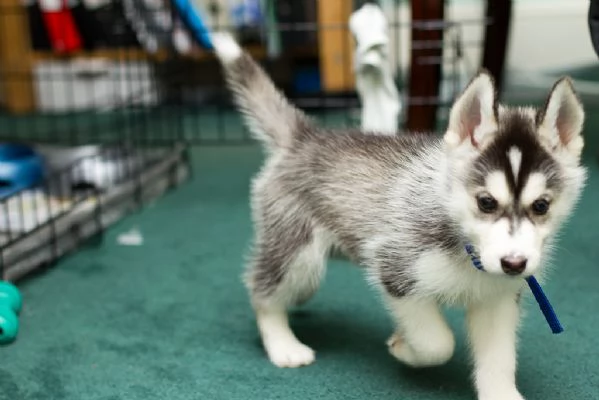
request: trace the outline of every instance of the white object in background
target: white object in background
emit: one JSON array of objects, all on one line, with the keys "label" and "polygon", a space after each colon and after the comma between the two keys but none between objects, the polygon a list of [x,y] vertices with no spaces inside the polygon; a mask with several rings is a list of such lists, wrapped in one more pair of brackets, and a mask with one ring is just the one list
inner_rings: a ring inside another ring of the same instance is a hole
[{"label": "white object in background", "polygon": [[[71,180],[74,182],[84,182],[93,184],[96,188],[105,190],[123,180],[127,175],[132,176],[136,173],[139,173],[143,167],[143,159],[140,155],[130,154],[119,154],[111,157],[105,154],[98,154],[93,156],[89,156],[79,159],[76,165],[72,167],[72,173]],[[93,152],[96,146],[84,146],[81,150],[80,155],[86,151]]]},{"label": "white object in background", "polygon": [[68,168],[68,174],[64,173],[65,179],[54,180],[51,186],[52,190],[60,194],[68,195],[73,190],[72,185],[84,183],[92,184],[98,189],[106,189],[117,184],[127,177],[134,176],[142,170],[149,154],[145,154],[146,158],[142,157],[141,152],[119,151],[115,148],[112,149],[97,145],[90,145],[74,147],[46,146],[40,145],[35,148],[44,158],[49,169],[53,171],[64,171]]},{"label": "white object in background", "polygon": [[192,51],[193,45],[192,39],[180,20],[175,20],[174,27],[172,33],[172,38],[173,44],[178,53],[183,54],[188,54]]},{"label": "white object in background", "polygon": [[130,105],[155,105],[158,101],[158,84],[153,77],[152,67],[148,62],[120,61],[115,61],[99,58],[93,58],[87,59],[77,58],[70,61],[41,61],[35,64],[34,71],[36,100],[39,111],[57,113],[95,109],[103,111],[111,110]]},{"label": "white object in background", "polygon": [[354,69],[356,77],[356,86],[362,105],[362,129],[375,133],[393,135],[398,132],[398,119],[401,108],[400,96],[394,81],[389,56],[389,42],[387,21],[380,7],[373,4],[366,4],[350,16],[349,25],[357,43],[354,59]]},{"label": "white object in background", "polygon": [[143,236],[137,228],[134,228],[129,231],[123,233],[118,236],[117,241],[120,245],[127,246],[139,246],[143,245]]},{"label": "white object in background", "polygon": [[[0,202],[0,231],[2,234],[10,232],[27,232],[45,223],[51,218],[56,216],[69,207],[69,202],[58,199],[48,195],[39,190],[25,190]],[[4,241],[5,237],[0,234],[0,242]]]}]

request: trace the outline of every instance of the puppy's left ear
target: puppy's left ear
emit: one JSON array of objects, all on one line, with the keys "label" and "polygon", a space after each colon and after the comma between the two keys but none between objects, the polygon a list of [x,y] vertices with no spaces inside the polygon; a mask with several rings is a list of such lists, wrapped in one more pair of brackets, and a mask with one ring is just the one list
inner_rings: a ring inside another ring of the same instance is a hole
[{"label": "puppy's left ear", "polygon": [[560,152],[564,150],[568,154],[578,159],[581,155],[584,143],[582,132],[584,121],[584,112],[582,104],[576,94],[572,83],[569,78],[565,77],[555,83],[548,98],[545,106],[540,112],[537,117],[538,132],[541,139],[546,146],[551,150],[555,152]]}]

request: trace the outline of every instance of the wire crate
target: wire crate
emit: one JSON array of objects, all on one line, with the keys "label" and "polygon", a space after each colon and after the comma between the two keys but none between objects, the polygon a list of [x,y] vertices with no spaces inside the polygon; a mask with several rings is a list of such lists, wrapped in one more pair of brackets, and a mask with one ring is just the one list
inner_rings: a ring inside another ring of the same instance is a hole
[{"label": "wire crate", "polygon": [[[95,32],[90,28],[80,32],[79,47],[70,50],[58,49],[42,37],[47,16],[35,8],[36,1],[2,0],[0,11],[0,142],[28,143],[45,157],[49,171],[42,184],[0,198],[0,278],[16,280],[74,250],[124,216],[184,181],[190,175],[189,146],[197,145],[251,144],[250,138],[223,84],[220,67],[211,53],[190,41],[182,51],[181,36],[185,32],[169,0],[107,0],[95,11],[96,22],[108,24],[101,39],[89,39]],[[350,13],[368,2],[348,0],[315,0],[243,1],[205,0],[203,12],[210,30],[232,30],[245,48],[261,63],[280,89],[299,106],[328,126],[359,126],[361,102],[355,90],[353,41],[348,23]],[[435,131],[447,114],[447,106],[481,64],[490,70],[500,82],[504,59],[510,2],[488,0],[486,10],[481,7],[476,14],[454,17],[442,0],[421,1],[379,1],[387,16],[390,56],[395,82],[401,94],[402,111],[396,128],[402,130]],[[261,4],[260,16],[227,12],[229,3]],[[161,28],[152,27],[154,36],[148,37],[148,24],[168,19]]]},{"label": "wire crate", "polygon": [[[129,213],[150,202],[169,189],[178,185],[186,178],[188,173],[185,149],[180,145],[169,148],[142,149],[119,145],[115,146],[88,147],[83,149],[87,153],[77,157],[75,161],[53,171],[40,186],[17,192],[0,200],[0,261],[4,279],[15,280],[24,276],[41,266],[51,264],[61,256],[77,248]],[[60,152],[73,152],[70,148],[53,148],[43,148],[42,153],[59,155],[61,163],[66,157],[61,157]]]},{"label": "wire crate", "polygon": [[[7,1],[0,5],[0,81],[3,107],[0,111],[0,141],[5,144],[27,145],[43,160],[45,175],[43,180],[31,186],[0,195],[0,279],[15,281],[45,266],[51,265],[62,256],[100,236],[106,228],[183,182],[191,173],[187,147],[182,140],[181,108],[162,94],[177,90],[173,79],[159,77],[156,72],[159,58],[134,47],[122,37],[128,33],[117,33],[114,39],[118,43],[128,43],[126,47],[83,49],[75,54],[58,54],[35,43],[36,25],[31,25],[31,4]],[[12,182],[1,182],[0,188],[4,188]],[[22,36],[13,36],[20,28]]]}]

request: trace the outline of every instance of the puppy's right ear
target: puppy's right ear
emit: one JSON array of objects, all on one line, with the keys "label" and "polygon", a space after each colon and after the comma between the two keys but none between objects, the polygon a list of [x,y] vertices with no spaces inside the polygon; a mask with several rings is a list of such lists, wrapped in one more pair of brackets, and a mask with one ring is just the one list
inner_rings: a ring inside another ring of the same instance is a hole
[{"label": "puppy's right ear", "polygon": [[452,107],[450,112],[448,129],[443,138],[449,147],[454,148],[464,145],[470,145],[477,149],[481,148],[497,129],[497,107],[495,86],[491,75],[486,71],[482,71],[469,83],[463,92],[457,99]]}]

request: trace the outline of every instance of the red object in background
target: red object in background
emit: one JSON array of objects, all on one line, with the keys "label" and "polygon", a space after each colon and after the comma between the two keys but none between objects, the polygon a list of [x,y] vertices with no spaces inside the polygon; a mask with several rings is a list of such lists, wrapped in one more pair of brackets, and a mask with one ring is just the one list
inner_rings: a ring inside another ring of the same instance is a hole
[{"label": "red object in background", "polygon": [[66,53],[80,50],[82,46],[82,40],[77,28],[73,17],[67,4],[67,0],[39,0],[40,9],[41,9],[44,21],[53,50],[60,53]]}]

